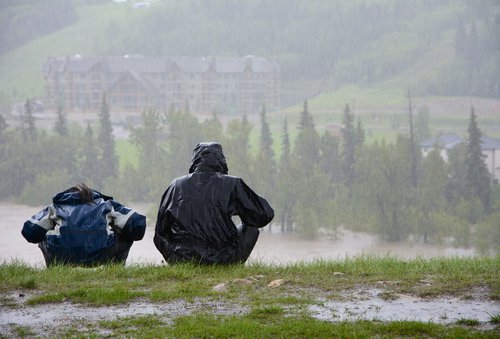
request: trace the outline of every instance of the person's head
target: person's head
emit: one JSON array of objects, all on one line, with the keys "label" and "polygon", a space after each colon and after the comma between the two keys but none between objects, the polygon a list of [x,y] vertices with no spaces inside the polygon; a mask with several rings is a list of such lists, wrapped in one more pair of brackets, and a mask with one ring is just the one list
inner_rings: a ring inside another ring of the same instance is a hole
[{"label": "person's head", "polygon": [[93,191],[84,183],[80,183],[72,187],[67,190],[69,192],[79,192],[80,194],[81,199],[82,203],[89,203],[93,202]]},{"label": "person's head", "polygon": [[192,173],[196,171],[206,171],[219,172],[223,174],[228,174],[228,169],[224,154],[220,143],[213,141],[211,142],[201,142],[194,148],[193,152],[193,156],[191,165],[189,169],[189,173]]}]

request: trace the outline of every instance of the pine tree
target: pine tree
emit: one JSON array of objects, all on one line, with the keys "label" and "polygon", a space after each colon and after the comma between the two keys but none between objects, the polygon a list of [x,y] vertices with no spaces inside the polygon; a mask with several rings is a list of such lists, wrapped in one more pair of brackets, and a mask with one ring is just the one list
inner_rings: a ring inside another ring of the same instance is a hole
[{"label": "pine tree", "polygon": [[411,170],[410,174],[411,178],[410,177],[412,188],[416,188],[418,183],[417,172],[417,164],[418,162],[415,141],[415,136],[413,122],[413,112],[411,92],[412,91],[408,90],[409,114],[409,119],[410,141],[410,149],[409,149],[411,160]]},{"label": "pine tree", "polygon": [[283,128],[282,145],[282,149],[281,162],[286,164],[288,165],[289,164],[291,148],[290,145],[290,140],[288,130],[288,126],[287,119],[285,116]]},{"label": "pine tree", "polygon": [[304,173],[308,172],[312,166],[317,166],[319,159],[319,136],[315,128],[313,118],[308,109],[307,99],[304,103],[303,110],[300,114],[299,124],[298,127],[299,131],[295,143],[294,152],[294,157],[296,160],[296,164],[300,170]]},{"label": "pine tree", "polygon": [[159,149],[160,119],[159,113],[152,109],[148,109],[141,113],[143,122],[143,126],[133,128],[130,135],[131,139],[138,149],[139,161],[139,171],[144,174],[145,177],[151,177],[155,169],[155,164],[157,164],[159,159]]},{"label": "pine tree", "polygon": [[84,136],[81,154],[81,163],[80,167],[81,177],[81,181],[85,182],[89,185],[97,187],[102,187],[103,182],[101,177],[99,174],[100,165],[99,167],[99,150],[96,146],[96,142],[94,138],[93,130],[89,122],[84,135]]},{"label": "pine tree", "polygon": [[222,140],[223,132],[223,126],[219,119],[218,118],[217,113],[214,111],[211,118],[203,122],[203,128],[204,136],[206,141],[216,141],[220,142]]},{"label": "pine tree", "polygon": [[485,156],[481,150],[481,132],[477,124],[473,106],[471,109],[468,131],[468,136],[466,144],[465,162],[466,168],[466,186],[466,193],[468,198],[472,198],[476,197],[480,199],[485,209],[488,210],[491,206],[491,178],[485,163]]},{"label": "pine tree", "polygon": [[[139,163],[136,169],[131,166],[126,167],[126,172],[122,177],[128,178],[135,181],[129,184],[131,191],[128,195],[137,200],[144,201],[150,198],[156,199],[160,193],[159,188],[164,189],[159,183],[164,184],[168,181],[166,168],[168,167],[166,159],[179,164],[184,170],[188,164],[166,156],[166,151],[160,146],[160,136],[162,132],[162,127],[160,114],[156,110],[151,108],[142,112],[142,126],[134,127],[131,132],[130,138],[137,148],[138,152]],[[182,154],[182,156],[189,157],[190,152],[186,154]]]},{"label": "pine tree", "polygon": [[23,136],[24,140],[36,141],[37,137],[37,131],[35,125],[35,118],[33,115],[31,103],[29,99],[28,98],[24,106],[23,132]]},{"label": "pine tree", "polygon": [[166,165],[168,174],[173,178],[185,174],[191,161],[192,151],[197,144],[203,140],[204,134],[203,136],[202,126],[194,115],[188,112],[182,111],[178,111],[172,108],[165,114],[165,122],[167,127],[168,157],[169,161]]},{"label": "pine tree", "polygon": [[332,135],[329,131],[325,131],[321,137],[320,144],[321,157],[320,155],[320,168],[323,173],[325,173],[332,182],[336,182],[340,180],[339,175],[341,171],[340,166],[339,142],[338,138]]},{"label": "pine tree", "polygon": [[4,118],[2,114],[0,114],[0,144],[4,143],[6,138],[6,132],[8,125]]},{"label": "pine tree", "polygon": [[282,150],[278,168],[278,182],[277,213],[281,227],[281,232],[288,232],[292,231],[293,223],[293,208],[295,201],[295,197],[293,193],[293,188],[291,162],[291,153],[290,140],[288,130],[288,125],[286,117],[285,117],[283,125],[282,144]]},{"label": "pine tree", "polygon": [[260,115],[261,129],[260,133],[259,148],[256,160],[254,163],[254,175],[257,191],[272,203],[274,201],[276,194],[276,187],[277,169],[274,151],[272,147],[273,141],[270,129],[267,121],[265,108],[262,108]]},{"label": "pine tree", "polygon": [[267,123],[266,112],[265,107],[263,107],[260,114],[261,129],[260,138],[260,150],[263,156],[263,160],[274,162],[274,152],[272,148],[273,142],[271,133],[268,122]]},{"label": "pine tree", "polygon": [[115,140],[113,134],[113,130],[111,122],[110,111],[105,94],[103,94],[101,104],[98,115],[99,117],[100,127],[97,140],[101,149],[100,162],[100,175],[104,182],[106,179],[118,176],[118,157],[115,148]]},{"label": "pine tree", "polygon": [[354,125],[354,118],[350,111],[349,105],[347,103],[344,110],[343,118],[343,122],[344,126],[342,130],[343,141],[342,154],[342,169],[344,180],[344,182],[349,189],[351,188],[354,181],[355,154],[357,141],[356,136],[356,131]]},{"label": "pine tree", "polygon": [[362,122],[360,121],[357,122],[356,131],[356,145],[357,149],[361,148],[363,146],[365,139],[365,134]]},{"label": "pine tree", "polygon": [[233,173],[237,176],[242,177],[250,186],[254,186],[253,177],[250,168],[252,161],[249,149],[249,138],[252,127],[246,116],[243,116],[241,120],[232,120],[228,123],[226,131],[228,132],[224,136],[223,148],[226,155],[226,159],[228,163],[229,173]]},{"label": "pine tree", "polygon": [[68,130],[66,118],[65,114],[64,114],[62,105],[58,105],[57,115],[57,119],[54,128],[55,133],[56,133],[61,136],[67,136],[68,134]]}]

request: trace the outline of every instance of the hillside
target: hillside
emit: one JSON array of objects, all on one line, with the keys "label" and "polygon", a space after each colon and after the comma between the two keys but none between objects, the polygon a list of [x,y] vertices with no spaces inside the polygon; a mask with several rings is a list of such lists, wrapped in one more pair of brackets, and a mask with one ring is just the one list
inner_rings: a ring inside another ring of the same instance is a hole
[{"label": "hillside", "polygon": [[[282,100],[284,111],[273,115],[271,123],[275,131],[280,131],[284,115],[290,116],[289,124],[292,128],[304,99],[310,98],[310,107],[319,128],[340,120],[340,114],[347,102],[354,107],[358,117],[374,131],[370,135],[387,137],[402,129],[407,105],[406,92],[410,87],[416,98],[416,108],[428,110],[432,117],[437,114],[438,129],[454,128],[463,131],[471,105],[478,106],[477,112],[494,137],[500,135],[497,117],[500,111],[498,103],[473,97],[499,98],[500,52],[497,32],[500,26],[500,5],[493,1],[413,1],[409,4],[391,0],[351,1],[319,1],[314,3],[297,0],[261,1],[253,0],[238,4],[229,0],[211,3],[196,1],[157,1],[148,9],[135,9],[131,4],[106,1],[93,1],[94,5],[83,5],[76,1],[77,23],[28,42],[9,52],[0,54],[0,108],[7,113],[13,102],[43,96],[42,66],[49,56],[68,55],[121,55],[125,54],[160,55],[214,55],[239,56],[249,54],[277,57],[282,66],[283,94]],[[452,112],[441,104],[449,100],[436,98],[465,95],[469,99],[457,100],[464,104]]]}]

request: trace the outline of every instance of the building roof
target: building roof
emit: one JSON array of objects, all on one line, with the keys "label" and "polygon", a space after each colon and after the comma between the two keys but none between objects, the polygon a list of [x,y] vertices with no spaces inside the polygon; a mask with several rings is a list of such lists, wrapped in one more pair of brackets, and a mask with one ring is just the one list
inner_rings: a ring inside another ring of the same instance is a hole
[{"label": "building roof", "polygon": [[457,136],[458,135],[451,133],[447,133],[449,134],[443,134],[437,137],[432,137],[425,140],[420,143],[420,147],[423,148],[430,148],[438,146],[448,150],[453,148],[454,147],[462,141],[461,137]]},{"label": "building roof", "polygon": [[78,55],[69,57],[49,58],[46,64],[41,68],[45,72],[55,72],[60,73],[65,71],[78,73],[83,72],[87,72],[98,63],[110,73],[116,73],[135,72],[139,74],[146,73],[167,73],[177,68],[186,73],[205,73],[211,68],[217,73],[242,73],[248,66],[255,73],[275,72],[280,70],[278,63],[273,59],[269,59],[252,56],[239,57],[146,57],[135,55],[100,57],[84,57]]},{"label": "building roof", "polygon": [[[452,133],[444,134],[438,137],[433,137],[425,140],[420,143],[420,148],[432,148],[437,145],[442,148],[449,150],[453,148],[462,142],[462,138]],[[500,149],[500,139],[496,139],[485,136],[481,136],[481,150],[493,150]]]},{"label": "building roof", "polygon": [[481,141],[481,149],[484,150],[491,150],[500,149],[500,139],[496,139],[485,136],[482,136]]}]

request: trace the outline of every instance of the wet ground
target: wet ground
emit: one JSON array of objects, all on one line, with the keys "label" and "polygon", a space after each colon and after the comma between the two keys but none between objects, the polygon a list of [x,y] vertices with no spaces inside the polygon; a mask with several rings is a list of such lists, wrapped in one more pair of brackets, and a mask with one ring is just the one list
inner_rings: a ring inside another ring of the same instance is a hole
[{"label": "wet ground", "polygon": [[[90,307],[67,302],[47,305],[40,305],[28,307],[23,305],[28,295],[11,294],[5,297],[13,304],[9,307],[0,307],[0,332],[6,335],[15,333],[17,327],[29,328],[36,336],[51,335],[71,326],[84,330],[90,328],[95,332],[103,334],[96,324],[102,320],[112,320],[125,317],[151,315],[157,315],[166,325],[171,324],[176,317],[202,312],[219,315],[233,315],[244,314],[250,311],[248,307],[237,302],[198,299],[190,302],[179,300],[166,303],[153,303],[145,301],[133,302],[116,306]],[[491,324],[491,317],[500,313],[500,303],[481,298],[474,300],[463,300],[455,297],[426,299],[405,295],[397,295],[389,300],[383,297],[383,289],[358,289],[354,291],[345,291],[341,297],[343,301],[331,300],[320,297],[307,308],[307,312],[313,317],[321,320],[334,322],[341,321],[371,320],[380,321],[412,321],[429,322],[447,325],[454,325],[463,320],[477,321],[476,329],[493,329],[495,325]],[[291,305],[285,313],[293,315],[295,311]]]},{"label": "wet ground", "polygon": [[[462,319],[471,319],[479,321],[481,327],[491,328],[491,316],[500,314],[500,303],[487,299],[487,293],[478,293],[470,300],[464,300],[453,297],[426,299],[405,295],[391,295],[391,298],[384,297],[383,289],[360,289],[345,291],[339,300],[331,300],[319,295],[307,310],[310,315],[316,318],[328,321],[356,320],[360,319],[385,321],[410,320],[447,324],[453,324]],[[110,320],[123,317],[156,314],[167,323],[176,317],[202,311],[225,315],[244,313],[250,311],[241,304],[215,300],[175,301],[167,303],[152,303],[148,301],[134,302],[116,306],[92,307],[69,303],[31,306],[23,305],[30,296],[17,293],[1,296],[3,300],[0,310],[0,334],[15,334],[15,326],[25,326],[35,330],[36,335],[54,335],[54,328],[63,328],[70,325],[82,327],[100,320]],[[389,255],[409,259],[419,257],[427,258],[438,256],[472,256],[475,252],[471,249],[461,249],[413,244],[399,244],[385,243],[368,234],[363,233],[343,232],[339,239],[304,240],[292,235],[273,233],[264,228],[249,261],[260,261],[266,263],[282,264],[319,259],[340,259],[364,254]],[[44,267],[42,254],[36,245],[27,243],[20,233],[24,221],[42,208],[11,204],[2,204],[0,208],[0,261],[20,260],[34,266]],[[152,242],[154,225],[149,225],[144,240],[134,243],[126,265],[149,263],[162,264],[162,258]],[[150,206],[131,206],[141,213],[145,213]]]}]

